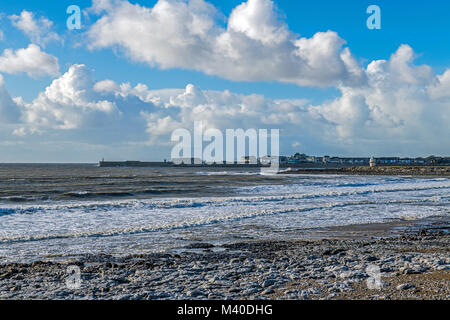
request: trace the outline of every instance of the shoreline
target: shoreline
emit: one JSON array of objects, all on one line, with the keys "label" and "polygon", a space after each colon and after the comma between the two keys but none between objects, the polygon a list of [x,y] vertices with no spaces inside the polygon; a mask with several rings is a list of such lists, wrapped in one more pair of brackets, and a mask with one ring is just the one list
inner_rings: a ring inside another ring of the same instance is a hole
[{"label": "shoreline", "polygon": [[[38,261],[30,264],[14,263],[0,265],[0,299],[175,299],[344,299],[450,299],[450,217],[436,217],[413,221],[396,221],[382,224],[335,227],[324,229],[316,238],[281,241],[250,241],[222,245],[223,252],[214,252],[211,248],[212,244],[202,243],[185,248],[185,252],[175,253],[150,253],[118,258],[102,255],[83,256],[67,262],[52,262]],[[72,264],[81,269],[81,288],[71,289],[66,287],[67,269]],[[370,265],[378,268],[381,284],[379,289],[367,289],[367,279],[371,280]]]},{"label": "shoreline", "polygon": [[362,166],[360,167],[342,168],[332,169],[334,168],[304,169],[286,170],[279,173],[284,174],[331,174],[352,175],[397,176],[411,176],[434,177],[450,177],[450,166],[378,166],[374,167]]}]

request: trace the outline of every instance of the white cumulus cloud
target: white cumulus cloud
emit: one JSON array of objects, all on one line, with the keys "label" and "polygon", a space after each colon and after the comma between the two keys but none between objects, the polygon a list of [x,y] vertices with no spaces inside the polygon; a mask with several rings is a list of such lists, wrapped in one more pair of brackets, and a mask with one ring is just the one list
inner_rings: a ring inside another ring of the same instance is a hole
[{"label": "white cumulus cloud", "polygon": [[18,49],[14,51],[11,49],[5,49],[0,57],[0,72],[11,74],[25,73],[31,77],[36,77],[48,75],[55,76],[59,74],[59,66],[57,58],[45,52],[41,51],[40,47],[34,44],[30,44],[27,48]]},{"label": "white cumulus cloud", "polygon": [[337,98],[314,105],[306,99],[273,99],[257,94],[244,95],[225,91],[204,90],[190,83],[184,88],[171,88],[160,90],[152,90],[144,84],[117,83],[111,80],[94,81],[90,70],[85,65],[74,65],[63,75],[54,81],[29,104],[18,98],[11,99],[5,90],[0,90],[0,102],[7,101],[8,108],[0,108],[0,112],[15,110],[14,104],[20,108],[20,122],[14,130],[15,135],[25,138],[32,133],[38,133],[43,139],[52,132],[73,132],[75,141],[77,136],[85,132],[85,139],[95,139],[96,144],[120,143],[144,147],[150,145],[167,149],[163,156],[169,154],[170,136],[173,130],[180,128],[192,130],[194,121],[203,121],[205,129],[216,128],[221,130],[242,128],[269,129],[280,129],[282,152],[289,153],[298,151],[318,154],[331,153],[343,155],[413,155],[446,154],[450,148],[450,140],[444,138],[450,136],[450,70],[436,75],[428,65],[414,65],[414,51],[407,45],[402,45],[389,59],[372,61],[363,71],[367,81],[365,85],[342,85],[338,87],[340,94]]},{"label": "white cumulus cloud", "polygon": [[[48,128],[66,130],[82,129],[84,127],[105,125],[113,119],[121,115],[114,102],[98,99],[93,89],[94,85],[92,78],[91,71],[84,65],[72,65],[67,72],[60,77],[56,79],[42,92],[38,96],[32,103],[21,103],[23,121],[31,128]],[[17,131],[20,133],[25,131]]]},{"label": "white cumulus cloud", "polygon": [[343,149],[354,150],[377,150],[380,154],[384,152],[410,154],[418,152],[439,152],[446,155],[450,147],[450,140],[443,138],[450,136],[450,101],[446,92],[450,92],[450,81],[446,80],[450,73],[448,69],[443,75],[435,75],[430,67],[426,65],[417,66],[413,64],[415,53],[409,45],[401,45],[395,53],[387,60],[372,61],[368,66],[366,72],[368,80],[368,85],[363,87],[340,87],[342,96],[329,103],[311,107],[311,111],[332,125],[323,135],[340,143]]},{"label": "white cumulus cloud", "polygon": [[237,81],[276,81],[307,85],[328,86],[342,84],[356,84],[365,83],[364,74],[353,58],[348,48],[344,48],[345,42],[338,34],[332,31],[320,32],[309,38],[297,37],[278,16],[272,0],[249,0],[234,8],[224,28],[221,22],[221,15],[213,5],[202,0],[177,1],[171,0],[160,0],[152,7],[146,7],[123,0],[94,0],[91,10],[101,15],[88,32],[91,48],[119,47],[123,49],[132,60],[146,63],[152,66],[156,65],[162,68],[179,68],[195,70]]},{"label": "white cumulus cloud", "polygon": [[281,128],[282,139],[291,139],[290,145],[300,145],[311,150],[319,148],[324,152],[331,150],[341,154],[407,154],[412,155],[434,153],[446,154],[450,147],[450,140],[441,138],[450,136],[450,91],[449,70],[440,75],[435,75],[429,66],[414,64],[414,51],[407,45],[403,45],[387,60],[372,61],[364,72],[368,80],[365,86],[339,86],[340,96],[330,101],[314,105],[303,99],[292,99],[276,100],[267,98],[261,95],[242,95],[224,91],[203,90],[189,83],[184,90],[165,90],[153,91],[142,85],[133,87],[128,84],[120,85],[108,82],[101,82],[102,86],[108,85],[110,97],[125,99],[138,98],[143,102],[152,105],[151,110],[141,112],[147,124],[147,129],[152,141],[167,142],[174,127],[192,128],[194,121],[203,121],[206,128],[217,128],[223,130],[230,128]]},{"label": "white cumulus cloud", "polygon": [[61,40],[58,34],[52,31],[53,23],[52,21],[45,17],[41,17],[38,19],[35,18],[34,13],[26,10],[23,10],[20,15],[14,15],[8,16],[14,26],[23,32],[32,42],[41,46],[45,46],[48,42],[55,41]]}]

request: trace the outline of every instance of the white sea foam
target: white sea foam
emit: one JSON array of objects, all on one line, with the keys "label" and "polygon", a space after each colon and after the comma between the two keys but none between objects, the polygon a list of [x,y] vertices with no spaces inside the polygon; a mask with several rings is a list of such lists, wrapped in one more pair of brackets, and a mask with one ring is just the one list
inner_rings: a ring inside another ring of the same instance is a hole
[{"label": "white sea foam", "polygon": [[[426,198],[418,200],[408,200],[374,201],[363,200],[357,201],[327,202],[309,206],[295,207],[288,206],[280,209],[264,209],[225,213],[212,216],[202,215],[198,217],[193,217],[176,221],[168,221],[146,225],[131,226],[124,228],[123,227],[85,232],[81,231],[64,233],[65,232],[33,235],[11,236],[0,237],[0,242],[32,241],[54,239],[64,238],[93,237],[110,236],[122,234],[130,234],[159,231],[163,230],[189,228],[194,227],[241,220],[245,219],[286,214],[299,213],[317,210],[325,210],[329,211],[336,208],[359,207],[373,205],[409,205],[424,204],[428,201],[436,201],[432,198]],[[386,219],[403,218],[412,218],[407,214],[402,213],[388,216],[381,214],[378,218]],[[299,223],[299,226],[309,227],[307,228],[326,226],[321,223],[314,224],[304,221],[303,225]],[[336,219],[329,221],[327,226],[343,224]],[[421,216],[422,217],[429,215],[425,211]],[[353,223],[358,223],[358,220],[352,220]],[[413,219],[418,218],[414,214]]]}]

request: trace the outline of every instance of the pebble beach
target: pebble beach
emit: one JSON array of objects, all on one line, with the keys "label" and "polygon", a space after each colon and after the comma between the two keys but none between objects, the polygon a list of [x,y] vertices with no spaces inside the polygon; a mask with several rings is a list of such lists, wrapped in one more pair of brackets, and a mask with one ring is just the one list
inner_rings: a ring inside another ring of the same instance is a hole
[{"label": "pebble beach", "polygon": [[[289,299],[293,300],[340,299],[379,299],[386,300],[409,299],[446,300],[450,298],[450,243],[448,217],[430,221],[427,228],[420,227],[417,223],[401,223],[349,227],[324,230],[320,238],[285,241],[253,241],[232,243],[216,248],[210,243],[193,243],[180,252],[155,253],[115,258],[105,255],[89,255],[66,261],[36,261],[32,263],[13,263],[0,265],[0,299],[29,299],[84,300],[111,299],[115,300],[208,299]],[[68,288],[68,266],[76,266],[81,270],[80,288]]]}]

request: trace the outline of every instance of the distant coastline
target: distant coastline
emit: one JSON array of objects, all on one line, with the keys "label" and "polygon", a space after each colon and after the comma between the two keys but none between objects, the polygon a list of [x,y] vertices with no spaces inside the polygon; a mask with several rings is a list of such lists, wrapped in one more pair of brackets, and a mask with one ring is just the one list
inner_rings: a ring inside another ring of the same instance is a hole
[{"label": "distant coastline", "polygon": [[426,176],[450,176],[450,165],[446,166],[387,166],[369,167],[365,166],[348,168],[330,169],[332,168],[311,170],[309,169],[304,169],[284,171],[283,174],[342,174],[347,175],[351,174],[358,175],[403,175]]},{"label": "distant coastline", "polygon": [[[190,163],[184,164],[176,164],[172,162],[154,162],[132,161],[99,161],[98,166],[106,168],[121,167],[169,167],[178,168],[189,167],[196,168],[194,167],[203,168],[268,168],[271,166],[267,164],[258,163],[254,164],[250,163],[235,163],[229,164],[225,163],[205,164],[196,164]],[[292,167],[295,168],[308,168],[312,169],[333,168],[351,167],[351,165],[345,164],[337,164],[331,163],[327,164],[319,163],[300,163],[296,164],[280,164],[279,167],[284,169]]]},{"label": "distant coastline", "polygon": [[174,159],[174,161],[157,161],[153,162],[137,161],[107,161],[103,160],[99,161],[99,167],[200,167],[223,168],[258,168],[269,167],[274,161],[278,161],[278,167],[283,168],[296,168],[333,169],[373,166],[435,166],[450,166],[450,157],[432,156],[424,158],[420,157],[412,158],[390,157],[346,157],[312,156],[297,153],[290,156],[271,157],[270,155],[258,158],[251,156],[246,156],[231,163],[225,161],[210,163],[205,162],[198,158],[186,158]]}]

